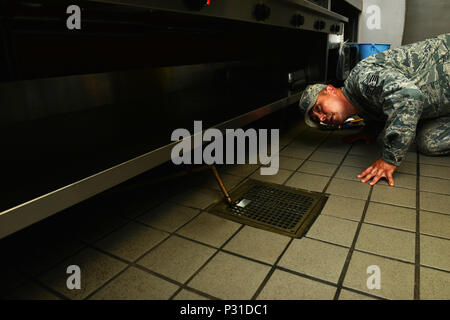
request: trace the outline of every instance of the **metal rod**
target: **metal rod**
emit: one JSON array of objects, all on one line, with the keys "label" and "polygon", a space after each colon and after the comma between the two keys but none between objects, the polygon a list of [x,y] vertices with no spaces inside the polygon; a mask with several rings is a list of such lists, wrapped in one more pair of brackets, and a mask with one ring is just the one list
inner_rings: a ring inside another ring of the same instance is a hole
[{"label": "metal rod", "polygon": [[211,167],[218,183],[221,190],[225,197],[227,201],[231,206],[232,202],[232,201],[230,196],[226,189],[222,180],[215,166],[213,165],[211,165]]}]

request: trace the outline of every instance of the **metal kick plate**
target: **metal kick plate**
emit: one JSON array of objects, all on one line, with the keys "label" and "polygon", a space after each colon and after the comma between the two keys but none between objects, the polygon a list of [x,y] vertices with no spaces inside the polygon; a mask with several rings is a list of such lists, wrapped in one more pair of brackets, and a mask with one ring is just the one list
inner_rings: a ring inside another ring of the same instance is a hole
[{"label": "metal kick plate", "polygon": [[230,194],[233,201],[231,205],[223,201],[213,205],[208,210],[210,213],[241,223],[269,231],[297,238],[302,237],[312,224],[317,216],[321,211],[328,197],[327,195],[320,193],[269,183],[249,179]]}]

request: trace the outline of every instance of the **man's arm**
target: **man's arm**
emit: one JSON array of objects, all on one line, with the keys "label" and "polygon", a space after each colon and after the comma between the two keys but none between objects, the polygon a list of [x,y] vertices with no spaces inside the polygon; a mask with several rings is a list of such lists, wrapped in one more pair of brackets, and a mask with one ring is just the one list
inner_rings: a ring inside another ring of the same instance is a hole
[{"label": "man's arm", "polygon": [[389,185],[394,186],[393,174],[404,158],[409,148],[415,137],[417,124],[420,118],[422,111],[425,97],[418,87],[400,73],[392,70],[387,70],[379,73],[383,80],[381,86],[381,92],[379,96],[379,101],[382,105],[384,114],[388,117],[382,136],[383,149],[381,158],[375,162],[358,176],[363,184],[373,178],[371,185],[376,184],[380,178],[384,178],[388,179]]},{"label": "man's arm", "polygon": [[382,136],[383,147],[381,159],[388,163],[397,166],[401,164],[411,144],[415,139],[417,124],[421,116],[423,108],[423,104],[426,98],[418,87],[408,79],[400,73],[389,71],[383,85],[383,90],[381,95],[383,107],[383,111],[387,118],[386,124]]}]

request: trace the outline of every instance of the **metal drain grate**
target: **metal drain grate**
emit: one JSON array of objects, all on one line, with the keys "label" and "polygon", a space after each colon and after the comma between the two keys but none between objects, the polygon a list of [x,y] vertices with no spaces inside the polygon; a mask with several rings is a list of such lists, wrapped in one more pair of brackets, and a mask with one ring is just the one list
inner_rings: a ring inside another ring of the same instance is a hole
[{"label": "metal drain grate", "polygon": [[231,206],[224,201],[214,205],[208,211],[212,213],[232,220],[259,228],[294,237],[299,238],[308,230],[315,218],[320,212],[327,199],[324,194],[253,180],[249,180],[231,193],[231,198],[234,200]]}]

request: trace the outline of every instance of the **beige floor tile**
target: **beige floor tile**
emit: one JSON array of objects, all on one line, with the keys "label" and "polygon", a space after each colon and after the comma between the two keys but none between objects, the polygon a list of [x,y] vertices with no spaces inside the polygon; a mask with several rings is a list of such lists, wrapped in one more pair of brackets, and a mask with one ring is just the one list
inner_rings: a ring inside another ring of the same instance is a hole
[{"label": "beige floor tile", "polygon": [[93,300],[168,300],[172,294],[173,295],[178,288],[178,286],[132,266],[89,298]]},{"label": "beige floor tile", "polygon": [[450,273],[431,269],[424,267],[420,267],[420,300],[450,300]]},{"label": "beige floor tile", "polygon": [[378,300],[376,299],[362,294],[356,293],[352,291],[344,289],[341,290],[341,291],[338,299],[341,300]]},{"label": "beige floor tile", "polygon": [[439,166],[435,165],[421,164],[420,167],[420,175],[423,176],[434,177],[439,178],[450,179],[450,167],[446,166]]},{"label": "beige floor tile", "polygon": [[[389,299],[402,300],[409,300],[414,298],[414,283],[415,269],[413,264],[409,264],[381,257],[365,253],[354,251],[343,283],[344,287],[350,288],[369,293],[369,294]],[[367,271],[369,266],[378,266],[380,273],[380,289],[369,289],[367,285],[368,280],[374,275],[373,271],[368,273]]]},{"label": "beige floor tile", "polygon": [[338,153],[345,154],[348,150],[350,147],[350,145],[344,142],[343,142],[341,138],[339,139],[328,138],[318,149],[318,151],[327,152]]},{"label": "beige floor tile", "polygon": [[152,192],[148,192],[143,196],[136,196],[136,199],[133,198],[129,200],[129,203],[120,207],[119,212],[120,216],[130,219],[134,218],[149,210],[163,202],[167,197],[167,193],[161,193],[158,189],[153,195]]},{"label": "beige floor tile", "polygon": [[334,195],[330,195],[321,213],[322,214],[356,221],[360,222],[366,201],[343,197]]},{"label": "beige floor tile", "polygon": [[434,236],[442,237],[450,239],[450,215],[439,214],[425,211],[420,211],[420,233],[423,234]]},{"label": "beige floor tile", "polygon": [[278,264],[281,267],[324,280],[337,283],[348,253],[348,249],[307,238],[300,239],[295,239],[291,244]]},{"label": "beige floor tile", "polygon": [[227,243],[223,249],[248,257],[271,264],[275,263],[278,258],[286,246],[290,239],[289,237],[281,235],[271,232],[255,228],[246,225],[242,230]]},{"label": "beige floor tile", "polygon": [[424,192],[420,192],[420,209],[437,212],[445,214],[450,214],[450,196],[448,195],[443,195],[432,193]]},{"label": "beige floor tile", "polygon": [[199,210],[190,208],[183,206],[178,205],[174,203],[166,202],[143,215],[139,216],[136,220],[137,220],[150,226],[164,230],[168,232],[173,232],[180,227],[186,223],[190,220],[200,212]]},{"label": "beige floor tile", "polygon": [[276,270],[271,276],[267,283],[257,298],[259,300],[333,300],[336,289],[335,287],[305,278],[286,272],[280,270]]},{"label": "beige floor tile", "polygon": [[377,226],[370,225],[363,223],[355,248],[359,250],[384,256],[404,260],[410,262],[414,262],[415,258],[415,234],[413,233],[396,230]]},{"label": "beige floor tile", "polygon": [[426,266],[433,267],[444,270],[450,271],[450,240],[431,237],[430,236],[420,235],[420,259],[421,265]]},{"label": "beige floor tile", "polygon": [[337,165],[333,164],[325,163],[321,162],[311,161],[309,160],[304,163],[298,170],[300,172],[318,175],[329,176],[333,175],[333,174],[337,168]]},{"label": "beige floor tile", "polygon": [[216,247],[219,247],[233,235],[238,230],[241,225],[235,222],[204,212],[178,231],[177,233],[184,236]]},{"label": "beige floor tile", "polygon": [[[39,277],[40,281],[58,292],[71,299],[77,300],[85,298],[110,280],[121,271],[128,266],[120,261],[93,249],[87,248],[74,256],[70,257],[59,264],[55,267]],[[72,265],[76,265],[80,267],[81,275],[81,289],[77,290],[69,290],[67,287],[67,278],[68,280],[67,268]]]},{"label": "beige floor tile", "polygon": [[303,139],[294,139],[289,145],[289,147],[293,148],[302,149],[314,149],[318,147],[320,145],[321,141],[319,140],[312,140],[305,138],[301,138]]},{"label": "beige floor tile", "polygon": [[[411,189],[416,189],[417,181],[416,175],[405,174],[403,173],[395,172],[393,176],[394,182],[395,187]],[[378,188],[380,186],[389,186],[388,181],[387,179],[383,178],[377,182],[377,183],[374,187],[374,188]]]},{"label": "beige floor tile", "polygon": [[295,158],[280,156],[279,159],[279,168],[293,171],[297,170],[298,167],[302,164],[304,160]]},{"label": "beige floor tile", "polygon": [[289,144],[293,141],[293,137],[284,136],[280,136],[279,143],[280,148],[281,148],[288,145]]},{"label": "beige floor tile", "polygon": [[206,298],[193,292],[183,289],[172,299],[175,300],[210,300]]},{"label": "beige floor tile", "polygon": [[259,167],[259,165],[255,164],[237,164],[235,165],[228,165],[222,170],[226,173],[237,176],[242,177],[247,177],[256,171]]},{"label": "beige floor tile", "polygon": [[27,283],[19,287],[14,290],[6,297],[3,299],[10,300],[62,300],[58,296],[32,282],[27,282]]},{"label": "beige floor tile", "polygon": [[112,254],[129,261],[134,261],[151,249],[159,243],[169,236],[169,234],[131,221],[130,223],[94,244],[97,247]]},{"label": "beige floor tile", "polygon": [[417,173],[417,165],[416,163],[408,162],[402,162],[395,172],[398,173],[404,173],[414,175],[418,174]]},{"label": "beige floor tile", "polygon": [[309,159],[309,160],[321,162],[336,164],[339,164],[342,160],[344,156],[344,154],[335,153],[327,152],[317,151],[312,154],[312,155]]},{"label": "beige floor tile", "polygon": [[444,194],[450,195],[450,181],[446,179],[435,178],[429,177],[421,177],[420,180],[420,191],[424,191],[428,192]]},{"label": "beige floor tile", "polygon": [[412,208],[416,208],[416,192],[417,191],[398,187],[384,186],[381,185],[374,187],[371,197],[371,201],[377,202],[407,207]]},{"label": "beige floor tile", "polygon": [[[66,258],[79,251],[85,246],[82,242],[77,239],[51,235],[47,238],[43,239],[39,238],[30,239],[26,240],[29,241],[26,247],[17,246],[16,250],[22,250],[27,254],[22,254],[15,262],[19,271],[31,276],[36,276],[48,270]],[[41,235],[43,238],[47,236],[43,234]]]},{"label": "beige floor tile", "polygon": [[417,163],[417,154],[416,152],[408,151],[403,161],[414,163]]},{"label": "beige floor tile", "polygon": [[304,159],[308,158],[314,151],[314,148],[309,148],[311,149],[305,148],[301,148],[291,144],[285,148],[280,152],[280,156],[293,157],[293,158]]},{"label": "beige floor tile", "polygon": [[342,179],[334,178],[330,184],[325,192],[328,193],[345,197],[355,198],[357,199],[366,200],[368,196],[370,190],[370,186],[366,183],[364,184],[360,182],[346,180]]},{"label": "beige floor tile", "polygon": [[302,189],[310,191],[322,192],[329,180],[329,177],[314,175],[303,173],[298,172],[293,175],[289,179],[286,183],[286,186]]},{"label": "beige floor tile", "polygon": [[289,170],[279,169],[278,173],[275,175],[262,175],[260,174],[259,170],[250,176],[250,178],[261,181],[278,184],[283,184],[289,177],[289,176],[294,172]]},{"label": "beige floor tile", "polygon": [[415,232],[416,224],[416,210],[407,208],[372,202],[368,206],[364,222],[375,224],[383,226],[391,227]]},{"label": "beige floor tile", "polygon": [[183,283],[189,279],[217,250],[211,248],[176,236],[172,236],[159,246],[137,261],[138,264],[174,280]]},{"label": "beige floor tile", "polygon": [[371,158],[363,156],[353,155],[347,155],[342,165],[345,166],[352,166],[365,169],[369,167],[376,159],[377,158]]},{"label": "beige floor tile", "polygon": [[187,285],[193,288],[209,294],[215,297],[222,299],[233,300],[250,299],[254,294],[270,270],[270,267],[265,265],[254,262],[225,253],[219,252]]},{"label": "beige floor tile", "polygon": [[419,155],[419,162],[425,164],[433,165],[446,166],[450,166],[450,156],[441,156],[435,157],[427,156],[420,154]]},{"label": "beige floor tile", "polygon": [[365,168],[359,167],[345,166],[341,166],[337,172],[335,176],[336,178],[355,181],[360,183],[360,179],[356,177],[358,175],[365,170]]},{"label": "beige floor tile", "polygon": [[[231,190],[234,188],[244,180],[244,178],[242,177],[237,176],[228,174],[223,174],[223,172],[220,176],[227,190]],[[203,188],[212,189],[218,191],[222,191],[219,187],[218,183],[214,176],[213,176],[211,172],[211,177],[200,185]]]},{"label": "beige floor tile", "polygon": [[94,243],[96,241],[102,238],[116,229],[119,228],[130,221],[121,217],[113,216],[111,217],[105,217],[101,218],[95,217],[93,219],[89,219],[89,223],[80,223],[80,227],[78,229],[77,235],[80,240],[90,243]]},{"label": "beige floor tile", "polygon": [[358,223],[351,221],[345,220],[338,218],[321,214],[316,220],[311,227],[307,234],[308,237],[342,245],[345,246],[350,247],[352,243],[358,224]]},{"label": "beige floor tile", "polygon": [[357,155],[367,157],[371,159],[379,157],[381,152],[380,151],[380,147],[373,143],[369,145],[364,144],[364,143],[359,142],[354,144],[353,144],[352,148],[349,153],[349,155]]},{"label": "beige floor tile", "polygon": [[170,200],[176,203],[190,207],[202,209],[206,208],[212,204],[222,199],[222,194],[218,191],[211,190],[207,189],[192,189],[179,194],[178,194],[171,198]]}]

